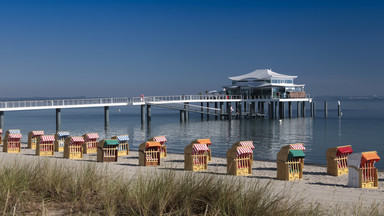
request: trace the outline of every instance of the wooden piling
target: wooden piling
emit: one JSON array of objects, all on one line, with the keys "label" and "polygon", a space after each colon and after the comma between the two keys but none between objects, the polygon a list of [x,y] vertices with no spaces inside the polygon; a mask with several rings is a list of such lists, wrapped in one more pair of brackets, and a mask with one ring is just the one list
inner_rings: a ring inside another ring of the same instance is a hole
[{"label": "wooden piling", "polygon": [[255,102],[251,102],[250,111],[250,118],[253,118],[255,116],[256,104]]},{"label": "wooden piling", "polygon": [[214,103],[215,107],[215,112],[216,116],[215,114],[215,120],[218,120],[218,114],[217,116],[218,112],[217,110],[218,106],[218,103],[216,102]]},{"label": "wooden piling", "polygon": [[297,117],[300,117],[300,102],[297,102]]},{"label": "wooden piling", "polygon": [[312,102],[309,103],[310,109],[310,116],[313,117],[313,107]]},{"label": "wooden piling", "polygon": [[209,111],[209,102],[206,103],[207,107],[206,110],[207,112],[206,117],[208,121],[209,119],[209,113],[208,115]]},{"label": "wooden piling", "polygon": [[141,105],[141,123],[143,124],[145,120],[145,105]]},{"label": "wooden piling", "polygon": [[180,122],[184,122],[185,121],[184,117],[185,119],[184,110],[180,110]]},{"label": "wooden piling", "polygon": [[201,120],[205,119],[204,118],[203,109],[204,104],[205,103],[201,102]]},{"label": "wooden piling", "polygon": [[189,110],[188,112],[189,107],[189,103],[187,102],[185,102],[184,105],[184,110],[185,108],[184,112],[185,118],[184,116],[185,121],[188,121],[189,119]]},{"label": "wooden piling", "polygon": [[146,105],[147,113],[147,122],[150,122],[151,120],[151,105]]},{"label": "wooden piling", "polygon": [[231,102],[227,102],[227,107],[228,119],[231,120],[232,120],[232,108],[231,110],[232,107]]},{"label": "wooden piling", "polygon": [[279,106],[278,102],[274,102],[275,104],[275,108],[274,119],[279,119]]},{"label": "wooden piling", "polygon": [[288,117],[291,118],[292,118],[292,102],[288,102]]},{"label": "wooden piling", "polygon": [[247,102],[244,102],[243,105],[244,109],[244,113],[247,113],[247,104],[248,106]]},{"label": "wooden piling", "polygon": [[224,120],[224,114],[223,116],[224,112],[224,107],[223,102],[220,102],[219,106],[220,104],[220,111],[221,113],[220,120]]},{"label": "wooden piling", "polygon": [[238,118],[241,119],[242,117],[242,103],[240,102],[236,103],[238,104],[238,113],[237,111],[238,115]]},{"label": "wooden piling", "polygon": [[279,102],[279,119],[284,119],[285,117],[285,105],[284,107],[285,103],[283,102]]},{"label": "wooden piling", "polygon": [[[56,110],[56,132],[60,131],[61,125],[61,109],[59,108],[57,109]],[[1,126],[0,126],[1,129],[3,127]],[[1,125],[3,125],[2,123]]]},{"label": "wooden piling", "polygon": [[264,107],[264,102],[261,102],[261,114],[265,114]]},{"label": "wooden piling", "polygon": [[105,129],[109,128],[109,106],[105,106],[104,109],[104,123]]}]

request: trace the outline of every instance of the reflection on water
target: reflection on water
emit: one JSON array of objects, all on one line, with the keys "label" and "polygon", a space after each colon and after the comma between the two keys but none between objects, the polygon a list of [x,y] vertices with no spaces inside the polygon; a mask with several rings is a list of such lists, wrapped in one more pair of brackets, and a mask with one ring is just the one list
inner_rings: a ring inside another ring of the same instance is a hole
[{"label": "reflection on water", "polygon": [[311,150],[312,128],[312,123],[313,119],[307,118],[300,119],[287,119],[280,122],[275,120],[263,119],[242,120],[222,121],[197,121],[185,123],[174,122],[172,123],[163,123],[153,122],[144,128],[136,128],[131,135],[131,143],[138,145],[142,141],[154,136],[162,135],[166,135],[168,140],[167,147],[170,152],[183,153],[185,146],[195,139],[210,138],[212,142],[211,148],[213,156],[218,156],[225,157],[227,149],[231,147],[234,142],[252,140],[256,146],[255,153],[255,159],[271,160],[275,160],[277,153],[283,145],[300,142],[306,143],[306,147]]}]

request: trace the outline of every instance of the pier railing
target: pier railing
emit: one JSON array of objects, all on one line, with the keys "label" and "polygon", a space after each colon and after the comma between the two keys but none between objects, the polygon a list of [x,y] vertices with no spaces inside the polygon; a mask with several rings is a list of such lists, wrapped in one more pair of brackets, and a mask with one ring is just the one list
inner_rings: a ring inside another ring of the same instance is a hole
[{"label": "pier railing", "polygon": [[132,104],[132,99],[126,97],[124,98],[101,98],[79,99],[69,99],[47,100],[42,100],[20,101],[12,101],[0,102],[0,109],[8,109],[13,110],[22,109],[47,108],[74,107],[78,106],[80,107],[84,106],[101,105],[99,106],[106,105],[114,105],[112,104],[121,105],[125,105]]},{"label": "pier railing", "polygon": [[306,98],[310,98],[310,94],[305,94],[305,96],[303,97],[297,97],[291,96],[289,97],[285,95],[269,95],[253,96],[243,96],[242,99],[249,100],[255,100],[272,99],[295,99]]},{"label": "pier railing", "polygon": [[[47,109],[64,108],[96,107],[109,106],[141,105],[150,104],[190,103],[207,102],[235,102],[243,100],[259,100],[282,99],[293,99],[291,98],[287,98],[267,96],[258,98],[250,97],[250,98],[237,95],[177,95],[173,96],[153,96],[110,98],[98,98],[76,99],[67,99],[45,100],[16,101],[6,101],[0,102],[0,111],[25,110]],[[298,98],[299,100],[304,99],[308,99],[309,95],[308,98]]]},{"label": "pier railing", "polygon": [[160,96],[140,97],[133,97],[132,100],[133,103],[138,103],[143,102],[147,103],[160,102],[175,102],[194,101],[200,101],[204,100],[209,101],[230,100],[241,100],[242,98],[241,96],[237,95],[233,95],[229,96],[225,95],[176,95],[174,96]]}]

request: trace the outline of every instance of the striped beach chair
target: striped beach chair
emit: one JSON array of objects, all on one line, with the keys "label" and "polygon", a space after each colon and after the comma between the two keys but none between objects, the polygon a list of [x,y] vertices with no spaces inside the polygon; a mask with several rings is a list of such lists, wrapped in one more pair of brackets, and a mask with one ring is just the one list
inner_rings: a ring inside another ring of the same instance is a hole
[{"label": "striped beach chair", "polygon": [[129,142],[128,144],[129,139],[129,135],[117,135],[119,136],[114,136],[110,139],[114,139],[118,140],[119,144],[117,148],[118,152],[118,156],[122,156],[129,155]]},{"label": "striped beach chair", "polygon": [[36,149],[37,138],[38,139],[41,135],[44,135],[44,131],[32,131],[28,133],[28,148],[32,149]]},{"label": "striped beach chair", "polygon": [[53,135],[42,135],[37,139],[36,150],[36,155],[39,156],[54,156],[54,148],[55,136]]},{"label": "striped beach chair", "polygon": [[85,134],[81,137],[83,137],[85,141],[83,145],[83,152],[84,154],[88,154],[97,153],[97,147],[99,136],[97,133],[87,133],[89,134]]},{"label": "striped beach chair", "polygon": [[22,135],[18,129],[10,129],[12,130],[7,130],[4,138],[3,151],[3,152],[12,153],[20,153],[21,149],[21,141]]},{"label": "striped beach chair", "polygon": [[193,141],[192,142],[191,144],[186,146],[184,150],[184,159],[185,157],[184,164],[184,169],[190,171],[203,171],[207,170],[208,166],[208,153],[210,150],[207,144],[199,144]]},{"label": "striped beach chair", "polygon": [[254,162],[253,155],[253,151],[255,148],[253,144],[253,141],[242,141],[235,143],[231,146],[234,147],[248,147],[252,149],[252,153],[248,154],[251,164],[252,167],[253,163],[253,160]]},{"label": "striped beach chair", "polygon": [[167,141],[166,137],[164,136],[157,136],[155,137],[151,137],[153,138],[148,139],[148,141],[152,141],[159,142],[161,144],[160,151],[160,158],[166,158],[167,156],[167,149],[165,144]]},{"label": "striped beach chair", "polygon": [[69,137],[70,135],[70,133],[66,131],[59,131],[61,132],[57,132],[55,136],[55,151],[59,152],[63,152],[64,151],[64,147],[65,139]]},{"label": "striped beach chair", "polygon": [[209,163],[212,159],[210,145],[212,144],[209,138],[206,139],[199,139],[192,141],[192,143],[197,144],[199,144],[206,145],[208,149],[205,153],[207,154],[207,159]]},{"label": "striped beach chair", "polygon": [[63,157],[69,159],[82,159],[83,157],[83,145],[85,142],[84,138],[82,137],[67,137],[65,141]]},{"label": "striped beach chair", "polygon": [[251,175],[252,173],[253,157],[253,151],[254,147],[252,141],[242,141],[234,144],[233,144],[232,148],[228,149],[227,154],[227,174],[236,175]]},{"label": "striped beach chair", "polygon": [[283,146],[277,155],[277,179],[289,181],[299,180],[302,179],[303,175],[304,161],[305,156],[304,152],[305,148],[303,144],[301,143],[296,143],[298,144],[294,144]]}]

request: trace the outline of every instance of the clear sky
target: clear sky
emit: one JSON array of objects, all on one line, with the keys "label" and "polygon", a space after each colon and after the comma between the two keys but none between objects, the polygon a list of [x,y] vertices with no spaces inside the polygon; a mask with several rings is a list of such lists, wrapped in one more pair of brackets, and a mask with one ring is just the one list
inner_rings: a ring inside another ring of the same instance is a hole
[{"label": "clear sky", "polygon": [[197,94],[206,90],[220,89],[230,83],[228,77],[244,74],[257,69],[269,68],[278,73],[300,76],[294,81],[299,84],[305,83],[307,92],[313,96],[334,95],[384,95],[384,1],[355,0],[343,1],[244,1],[209,0],[137,1],[96,0],[36,1],[0,0],[0,97],[58,97],[87,96],[114,97],[148,95]]}]

